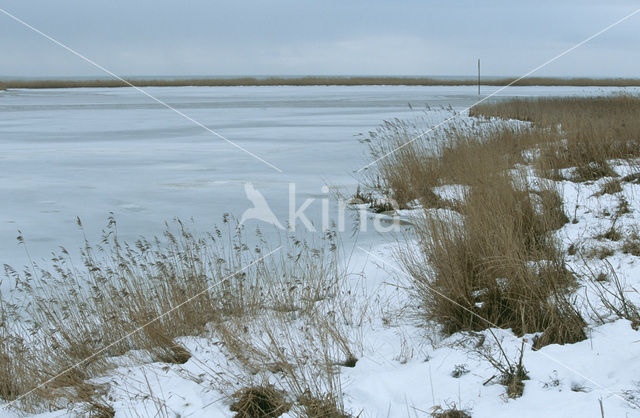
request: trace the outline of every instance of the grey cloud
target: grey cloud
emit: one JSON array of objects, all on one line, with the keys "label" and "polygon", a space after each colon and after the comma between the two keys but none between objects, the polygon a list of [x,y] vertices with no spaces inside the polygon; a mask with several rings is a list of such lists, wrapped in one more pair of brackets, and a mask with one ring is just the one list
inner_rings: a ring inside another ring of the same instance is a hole
[{"label": "grey cloud", "polygon": [[[92,2],[73,0],[54,2],[47,0],[9,0],[0,6],[118,73],[128,75],[374,74],[456,75],[473,74],[476,58],[482,58],[486,74],[520,75],[640,6],[631,1],[596,2],[440,1],[401,1],[379,0],[326,1],[288,0],[222,2],[198,0],[191,1],[159,0]],[[0,68],[0,76],[48,76],[101,75],[81,60],[0,14],[0,47],[4,55]],[[640,53],[636,47],[640,40],[640,14],[541,71],[539,75],[612,76],[640,76]]]}]

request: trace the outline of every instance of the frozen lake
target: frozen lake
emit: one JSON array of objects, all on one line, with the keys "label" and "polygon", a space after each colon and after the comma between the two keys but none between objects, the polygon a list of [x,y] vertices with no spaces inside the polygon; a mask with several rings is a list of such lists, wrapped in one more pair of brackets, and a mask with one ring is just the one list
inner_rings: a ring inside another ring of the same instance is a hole
[{"label": "frozen lake", "polygon": [[[263,194],[276,215],[285,224],[289,208],[289,184],[295,182],[299,207],[306,198],[323,196],[322,185],[329,184],[353,193],[357,184],[353,171],[367,163],[366,146],[359,142],[357,135],[374,129],[385,119],[410,117],[425,106],[448,105],[461,110],[478,100],[475,87],[413,87],[393,86],[319,87],[205,87],[149,88],[145,90],[281,169],[282,174],[130,88],[102,89],[12,90],[0,93],[0,264],[23,265],[26,261],[25,251],[16,242],[17,230],[22,230],[33,259],[45,258],[61,245],[71,250],[81,246],[81,236],[75,223],[76,216],[82,218],[89,240],[96,242],[110,212],[117,217],[120,238],[128,240],[161,233],[165,222],[175,217],[194,220],[202,228],[219,224],[223,213],[230,212],[239,218],[251,205],[245,195],[244,184],[250,182]],[[598,88],[521,87],[506,89],[500,96],[533,95],[603,94],[618,90]],[[316,201],[305,213],[318,223],[320,203]],[[359,238],[365,240],[380,239],[373,232]],[[255,220],[247,224],[248,231],[262,224]],[[489,93],[496,88],[483,87],[483,93]]]}]

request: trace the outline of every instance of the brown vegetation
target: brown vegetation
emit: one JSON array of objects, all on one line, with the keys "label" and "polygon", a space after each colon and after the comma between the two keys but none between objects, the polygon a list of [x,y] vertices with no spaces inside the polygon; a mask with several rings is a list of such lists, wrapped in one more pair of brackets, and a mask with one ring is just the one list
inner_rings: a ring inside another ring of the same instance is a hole
[{"label": "brown vegetation", "polygon": [[[335,235],[328,232],[317,246],[291,238],[281,250],[270,255],[264,242],[252,249],[247,246],[242,229],[225,217],[225,229],[195,236],[180,221],[166,231],[163,239],[141,239],[132,245],[118,241],[115,219],[111,219],[101,246],[84,245],[82,267],[74,266],[66,249],[51,260],[51,267],[32,267],[20,273],[6,265],[6,273],[17,284],[10,298],[1,298],[0,311],[0,399],[17,402],[11,405],[27,412],[60,409],[79,404],[87,405],[93,410],[109,411],[108,387],[89,383],[90,379],[101,376],[114,367],[112,359],[133,350],[143,350],[154,361],[181,364],[190,360],[192,354],[175,339],[183,336],[212,334],[224,344],[223,352],[234,359],[233,373],[241,372],[233,382],[218,380],[217,373],[209,378],[219,383],[218,389],[224,392],[235,386],[252,387],[255,376],[279,372],[278,390],[288,393],[294,399],[304,394],[320,399],[341,399],[337,365],[355,356],[351,339],[344,330],[345,321],[355,321],[357,307],[344,298],[353,297],[343,286],[343,275],[337,265]],[[236,404],[239,416],[253,416],[240,413],[257,399],[244,396]],[[291,323],[292,315],[305,325],[301,329]]]},{"label": "brown vegetation", "polygon": [[[604,315],[596,309],[593,310],[593,315],[599,323],[606,323],[609,316],[614,315],[619,318],[623,318],[630,321],[632,327],[636,330],[640,328],[640,308],[631,300],[630,295],[639,293],[633,286],[629,286],[621,280],[610,263],[605,262],[605,271],[597,273],[592,270],[590,271],[593,286],[592,287],[600,303],[606,312]],[[604,276],[607,280],[599,280],[600,276]]]},{"label": "brown vegetation", "polygon": [[518,164],[529,163],[533,157],[527,156],[524,151],[534,147],[541,141],[551,141],[559,139],[555,133],[523,125],[500,123],[489,125],[476,122],[453,122],[423,136],[424,130],[428,128],[430,121],[420,118],[410,121],[397,120],[386,122],[375,131],[370,133],[369,146],[372,157],[377,160],[374,170],[368,170],[365,176],[369,188],[383,191],[402,206],[417,198],[425,207],[443,207],[447,205],[432,191],[433,187],[449,184],[468,185],[476,181],[479,175],[483,176],[491,172],[501,172]]},{"label": "brown vegetation", "polygon": [[233,394],[235,402],[230,406],[232,411],[236,412],[235,418],[275,418],[285,413],[290,409],[290,405],[286,400],[284,394],[280,391],[271,386],[258,386],[242,389]]},{"label": "brown vegetation", "polygon": [[418,252],[402,252],[401,259],[407,271],[414,280],[414,290],[426,318],[442,325],[444,332],[448,334],[463,330],[480,330],[492,326],[512,329],[517,335],[543,331],[539,344],[574,342],[584,338],[582,318],[571,306],[565,295],[573,284],[573,277],[565,268],[563,256],[550,232],[566,222],[566,218],[558,204],[557,192],[551,189],[535,192],[527,183],[514,184],[512,179],[505,175],[491,174],[481,177],[473,184],[460,209],[464,216],[461,221],[446,213],[429,214],[416,227],[420,248]]},{"label": "brown vegetation", "polygon": [[[618,193],[621,185],[610,165],[611,159],[634,165],[640,154],[640,98],[624,95],[610,97],[521,99],[478,105],[471,110],[471,115],[484,118],[470,122],[456,122],[427,133],[423,139],[412,141],[428,128],[423,120],[387,122],[370,135],[369,141],[373,157],[378,160],[376,168],[368,173],[369,185],[404,204],[418,198],[425,207],[447,207],[445,211],[427,211],[415,229],[419,245],[418,252],[403,251],[399,255],[406,270],[414,279],[413,288],[421,305],[423,317],[440,324],[445,333],[483,329],[491,324],[510,329],[517,334],[540,332],[533,345],[537,348],[550,343],[572,343],[585,338],[585,322],[570,299],[575,279],[565,266],[564,255],[552,232],[568,221],[553,180],[587,181],[610,177],[600,193]],[[466,192],[459,203],[444,205],[433,192],[434,187],[444,185],[466,185]],[[620,239],[614,227],[602,237],[608,239]],[[489,116],[501,119],[489,121]]]},{"label": "brown vegetation", "polygon": [[[351,77],[329,76],[306,76],[304,77],[272,77],[262,78],[248,77],[226,78],[180,79],[128,79],[127,82],[139,87],[213,86],[289,86],[338,85],[344,86],[367,85],[397,85],[420,86],[476,86],[477,80],[473,79],[454,79],[419,77],[393,77],[365,76]],[[619,87],[632,86],[640,86],[640,79],[620,78],[549,78],[533,77],[519,80],[514,83],[515,78],[486,78],[480,81],[482,85],[491,86],[504,86],[511,83],[515,86],[615,86]],[[3,82],[5,88],[23,88],[28,89],[98,87],[126,87],[127,83],[118,80],[108,79],[97,79],[95,80],[7,80]]]},{"label": "brown vegetation", "polygon": [[431,412],[431,417],[436,418],[473,418],[466,411],[462,410],[456,409],[455,404],[454,406],[445,408],[440,407],[436,407],[432,413]]},{"label": "brown vegetation", "polygon": [[571,180],[580,181],[596,180],[602,177],[612,177],[616,176],[607,162],[614,159],[630,160],[640,156],[640,121],[637,116],[640,112],[640,98],[622,94],[608,97],[592,97],[519,99],[493,103],[484,103],[473,107],[470,112],[471,116],[492,117],[507,119],[516,119],[530,122],[540,131],[548,130],[555,133],[556,139],[539,141],[539,156],[536,161],[537,166],[548,175],[557,174],[560,169],[575,167]]}]

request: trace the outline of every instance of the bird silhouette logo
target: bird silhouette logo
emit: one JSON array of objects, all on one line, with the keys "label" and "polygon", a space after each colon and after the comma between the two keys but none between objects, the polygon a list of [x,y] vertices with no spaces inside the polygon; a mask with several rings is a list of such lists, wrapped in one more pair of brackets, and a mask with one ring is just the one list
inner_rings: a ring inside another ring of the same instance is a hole
[{"label": "bird silhouette logo", "polygon": [[268,223],[276,226],[281,229],[285,229],[281,224],[269,206],[261,192],[255,189],[254,184],[247,182],[244,186],[246,196],[248,200],[252,202],[253,207],[245,210],[241,217],[240,225],[243,225],[245,221],[252,219]]}]

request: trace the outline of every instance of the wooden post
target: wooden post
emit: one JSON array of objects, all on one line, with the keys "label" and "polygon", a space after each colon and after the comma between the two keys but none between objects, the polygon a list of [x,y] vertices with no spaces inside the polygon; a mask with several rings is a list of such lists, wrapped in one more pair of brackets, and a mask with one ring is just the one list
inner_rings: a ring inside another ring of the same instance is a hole
[{"label": "wooden post", "polygon": [[478,95],[479,97],[481,93],[480,88],[480,59],[478,59],[478,70],[477,83],[478,91]]}]

